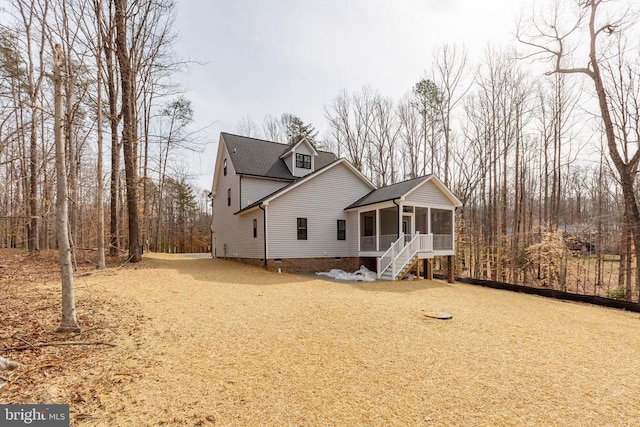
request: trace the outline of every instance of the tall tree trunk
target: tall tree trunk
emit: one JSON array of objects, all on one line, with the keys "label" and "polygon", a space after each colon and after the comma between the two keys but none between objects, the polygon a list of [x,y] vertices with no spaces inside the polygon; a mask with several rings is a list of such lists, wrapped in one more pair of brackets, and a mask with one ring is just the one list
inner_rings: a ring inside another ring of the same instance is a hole
[{"label": "tall tree trunk", "polygon": [[56,168],[57,188],[56,201],[58,250],[62,284],[62,316],[61,323],[55,332],[80,332],[76,317],[73,278],[73,272],[71,260],[71,248],[69,240],[68,217],[68,196],[64,146],[62,139],[62,79],[61,75],[62,57],[60,45],[56,45],[54,52],[54,68],[53,72],[54,88],[54,134],[56,154]]},{"label": "tall tree trunk", "polygon": [[[39,249],[38,226],[38,197],[37,193],[38,187],[38,119],[38,94],[40,93],[43,76],[45,39],[46,35],[45,24],[48,8],[48,1],[43,4],[41,10],[36,10],[36,4],[22,0],[15,2],[24,26],[26,47],[27,65],[26,69],[27,75],[27,85],[31,124],[30,125],[29,154],[27,158],[26,148],[22,154],[23,158],[29,161],[28,176],[26,165],[23,170],[23,191],[25,206],[25,211],[29,217],[26,225],[27,237],[27,246],[31,252]],[[34,43],[32,31],[34,20],[42,25],[39,40]],[[34,62],[33,53],[37,46],[39,46],[37,53],[38,62]]]},{"label": "tall tree trunk", "polygon": [[594,295],[598,295],[598,290],[602,285],[603,256],[603,252],[602,248],[604,240],[603,235],[604,230],[603,225],[603,181],[603,155],[601,151],[598,177],[597,204],[598,208],[596,226],[596,263],[595,267],[596,271],[596,275],[593,292]]},{"label": "tall tree trunk", "polygon": [[632,300],[632,293],[633,289],[632,284],[633,280],[632,269],[633,262],[632,249],[632,236],[630,232],[625,234],[625,245],[626,255],[625,274],[626,278],[625,287],[625,298],[628,302]]},{"label": "tall tree trunk", "polygon": [[69,221],[70,243],[71,244],[74,264],[77,262],[75,253],[73,249],[76,245],[78,238],[78,163],[77,145],[72,135],[73,121],[72,90],[73,71],[68,63],[66,67],[65,92],[64,139],[66,147],[68,174],[68,189],[70,204],[68,207],[69,213]]},{"label": "tall tree trunk", "polygon": [[119,206],[120,166],[120,159],[121,145],[118,136],[118,125],[120,121],[117,110],[117,94],[114,72],[114,65],[112,59],[112,52],[110,48],[105,47],[105,56],[107,64],[107,84],[108,88],[111,142],[111,163],[110,186],[110,255],[117,256],[120,250],[119,225]]},{"label": "tall tree trunk", "polygon": [[114,0],[115,4],[116,34],[116,53],[119,65],[121,82],[121,101],[123,126],[122,135],[123,154],[125,166],[125,177],[127,193],[128,233],[129,257],[131,262],[140,262],[142,253],[139,240],[138,207],[136,148],[134,139],[135,135],[134,108],[135,95],[132,82],[134,77],[131,66],[126,33],[126,16],[127,4],[126,0]]},{"label": "tall tree trunk", "polygon": [[98,251],[97,264],[98,269],[103,269],[106,265],[105,257],[104,196],[103,167],[103,134],[102,111],[102,76],[103,71],[102,62],[102,57],[100,51],[102,44],[102,36],[101,19],[100,15],[102,8],[102,1],[100,0],[96,5],[96,15],[98,46],[96,58],[97,64],[97,100],[96,105],[97,137],[97,194],[98,226],[97,247]]},{"label": "tall tree trunk", "polygon": [[146,96],[143,97],[144,137],[144,147],[142,173],[143,177],[142,183],[143,183],[143,235],[142,237],[145,250],[149,250],[149,246],[151,231],[151,216],[149,211],[150,207],[149,192],[148,162],[149,156],[149,131],[151,112],[151,101]]},{"label": "tall tree trunk", "polygon": [[[109,218],[110,222],[109,227],[110,232],[109,245],[109,252],[111,256],[118,256],[120,249],[120,241],[119,226],[120,218],[119,213],[120,157],[121,147],[118,136],[118,129],[120,118],[118,111],[116,74],[112,44],[114,40],[114,34],[113,16],[110,14],[108,23],[106,22],[106,28],[100,28],[102,46],[105,62],[106,86],[109,110],[109,118],[111,142],[110,188],[109,195]],[[100,10],[96,5],[97,13],[101,13]]]},{"label": "tall tree trunk", "polygon": [[[632,159],[626,162],[619,154],[613,121],[609,107],[606,91],[602,77],[599,60],[596,50],[596,40],[599,33],[596,27],[596,11],[599,3],[594,0],[590,0],[589,4],[591,8],[589,24],[590,40],[590,61],[591,69],[584,73],[591,77],[594,82],[605,131],[609,153],[619,175],[624,198],[625,212],[627,217],[625,222],[629,225],[633,238],[634,248],[637,255],[640,251],[640,212],[634,188],[634,183],[637,172],[637,167],[640,160],[640,150],[637,150]],[[635,279],[636,284],[640,283],[640,263],[636,263]]]},{"label": "tall tree trunk", "polygon": [[32,107],[32,116],[30,140],[30,150],[29,197],[29,209],[28,244],[30,252],[39,251],[38,220],[38,199],[37,195],[38,189],[37,181],[38,177],[38,153],[37,134],[38,128],[37,115],[37,111],[34,104]]},{"label": "tall tree trunk", "polygon": [[519,119],[521,119],[519,111],[516,115],[515,151],[514,180],[514,197],[513,220],[512,237],[511,270],[510,279],[511,283],[517,283],[518,254],[520,242],[520,235],[521,213],[522,208],[520,188],[520,138],[521,136]]}]

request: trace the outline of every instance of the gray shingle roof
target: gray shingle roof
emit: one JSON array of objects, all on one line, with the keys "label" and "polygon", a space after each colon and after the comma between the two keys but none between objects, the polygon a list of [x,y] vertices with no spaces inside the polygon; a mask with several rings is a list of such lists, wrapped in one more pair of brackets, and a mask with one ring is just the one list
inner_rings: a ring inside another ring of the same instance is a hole
[{"label": "gray shingle roof", "polygon": [[347,209],[355,208],[392,200],[398,199],[429,178],[432,175],[427,175],[387,186],[373,190],[363,197],[346,208]]},{"label": "gray shingle roof", "polygon": [[[289,145],[226,133],[220,133],[228,149],[230,158],[236,172],[240,174],[273,178],[291,180],[297,179],[290,172],[283,160],[279,157],[291,148]],[[318,170],[338,159],[333,153],[322,151],[318,151],[318,155],[315,159],[315,169]]]}]

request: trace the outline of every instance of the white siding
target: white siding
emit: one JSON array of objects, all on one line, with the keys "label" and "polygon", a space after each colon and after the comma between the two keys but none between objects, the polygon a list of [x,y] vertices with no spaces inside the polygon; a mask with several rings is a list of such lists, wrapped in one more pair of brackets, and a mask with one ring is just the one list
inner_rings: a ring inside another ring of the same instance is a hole
[{"label": "white siding", "polygon": [[306,143],[300,143],[295,149],[295,153],[306,154],[304,155],[309,155],[313,156],[313,153]]},{"label": "white siding", "polygon": [[241,198],[242,196],[241,205],[243,208],[259,200],[285,186],[289,184],[288,182],[268,179],[263,179],[243,176],[241,182]]},{"label": "white siding", "polygon": [[[233,221],[234,225],[231,229],[224,231],[230,235],[229,243],[227,243],[227,257],[252,258],[264,259],[263,220],[263,211],[259,209],[243,216],[236,215]],[[253,220],[256,219],[257,229],[257,237],[253,238]]]},{"label": "white siding", "polygon": [[454,205],[438,187],[432,182],[428,181],[412,192],[406,197],[406,201],[424,205],[448,207],[453,207]]},{"label": "white siding", "polygon": [[288,168],[290,172],[291,173],[293,174],[295,162],[294,163],[294,159],[292,155],[288,155],[290,156],[287,156],[283,159]]},{"label": "white siding", "polygon": [[[303,177],[311,173],[315,170],[314,163],[315,165],[315,156],[311,150],[306,143],[302,143],[294,147],[296,148],[289,153],[292,154],[286,158],[290,160],[289,168],[293,175],[297,177]],[[311,169],[308,169],[296,167],[296,154],[310,155],[311,159]]]},{"label": "white siding", "polygon": [[[268,258],[344,257],[357,256],[357,213],[347,213],[343,209],[371,190],[362,180],[355,176],[351,170],[343,164],[339,164],[271,201],[268,206]],[[307,228],[308,240],[297,240],[297,217],[307,218]],[[346,219],[346,241],[337,240],[337,219]]]},{"label": "white siding", "polygon": [[[225,244],[227,257],[260,258],[264,257],[263,224],[262,210],[244,216],[234,215],[239,209],[239,177],[236,173],[230,160],[225,146],[221,143],[222,155],[222,161],[219,167],[219,177],[215,195],[213,199],[213,210],[212,231],[216,246],[215,250],[216,256],[221,257],[225,256]],[[258,237],[253,239],[253,219],[257,219],[258,231]],[[222,169],[225,157],[227,160],[227,176],[223,175]],[[227,191],[230,187],[231,191],[231,206],[227,206]]]}]

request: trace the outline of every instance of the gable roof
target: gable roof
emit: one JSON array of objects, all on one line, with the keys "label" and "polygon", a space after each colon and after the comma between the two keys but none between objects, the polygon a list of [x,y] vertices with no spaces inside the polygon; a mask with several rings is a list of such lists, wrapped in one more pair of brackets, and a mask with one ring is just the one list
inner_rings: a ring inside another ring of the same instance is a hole
[{"label": "gable roof", "polygon": [[403,198],[416,189],[428,181],[432,181],[445,195],[452,202],[454,206],[461,206],[462,204],[444,185],[435,175],[431,174],[424,176],[415,178],[405,181],[383,187],[372,191],[346,208],[345,210],[351,209],[384,202]]},{"label": "gable roof", "polygon": [[[221,133],[221,138],[224,142],[227,148],[229,155],[231,161],[237,174],[265,177],[279,179],[295,180],[297,178],[293,176],[281,157],[286,152],[293,148],[289,145],[253,138],[226,133]],[[332,153],[324,151],[318,151],[318,155],[315,160],[315,169],[320,169],[335,161],[338,158]]]},{"label": "gable roof", "polygon": [[294,144],[289,145],[289,149],[285,150],[281,156],[279,157],[283,158],[290,154],[292,152],[296,150],[301,144],[305,144],[309,149],[314,156],[316,156],[319,154],[318,152],[313,145],[306,137],[304,137]]},{"label": "gable roof", "polygon": [[402,197],[419,184],[426,180],[431,175],[427,175],[387,186],[372,191],[346,208],[346,209],[350,209],[364,206],[383,202],[398,199]]},{"label": "gable roof", "polygon": [[244,213],[254,209],[261,205],[266,204],[296,187],[314,178],[339,164],[343,164],[355,175],[368,185],[371,189],[375,187],[371,182],[348,161],[344,158],[340,158],[329,164],[303,177],[298,178],[294,181],[257,201],[234,213],[237,214]]},{"label": "gable roof", "polygon": [[427,178],[412,189],[404,196],[406,197],[411,193],[416,190],[427,182],[432,182],[444,195],[448,199],[452,202],[453,206],[458,207],[464,206],[463,204],[449,189],[436,175],[431,174]]}]

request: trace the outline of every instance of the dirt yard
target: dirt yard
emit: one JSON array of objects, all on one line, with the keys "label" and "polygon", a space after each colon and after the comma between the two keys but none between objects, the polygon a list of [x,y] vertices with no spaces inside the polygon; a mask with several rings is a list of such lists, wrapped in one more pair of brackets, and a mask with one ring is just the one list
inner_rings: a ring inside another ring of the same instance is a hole
[{"label": "dirt yard", "polygon": [[[25,374],[7,389],[0,389],[0,402],[54,402],[71,404],[72,425],[122,426],[189,425],[354,425],[499,426],[516,425],[635,426],[640,424],[640,318],[639,314],[441,281],[384,282],[359,284],[330,282],[309,277],[273,273],[227,261],[176,255],[148,254],[141,264],[128,266],[116,272],[95,274],[76,279],[78,314],[86,335],[72,339],[116,343],[115,347],[100,345],[40,348],[23,351],[0,351],[0,355],[22,363],[20,370],[2,376]],[[54,356],[71,358],[68,366],[46,367],[26,373]],[[445,311],[454,315],[450,321],[424,318],[424,311]],[[40,316],[43,331],[57,327],[54,317]],[[57,296],[57,282],[36,287]],[[21,344],[0,329],[5,346]],[[52,340],[44,331],[41,340]],[[8,314],[19,317],[15,308]]]}]

